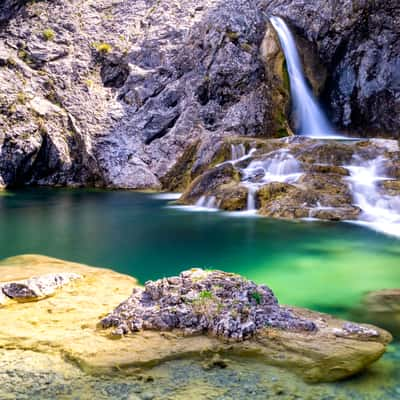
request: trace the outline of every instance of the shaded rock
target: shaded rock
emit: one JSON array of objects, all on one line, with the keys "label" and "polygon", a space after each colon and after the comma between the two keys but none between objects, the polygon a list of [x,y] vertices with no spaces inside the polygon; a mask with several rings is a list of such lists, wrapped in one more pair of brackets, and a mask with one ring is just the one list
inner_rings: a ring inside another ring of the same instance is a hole
[{"label": "shaded rock", "polygon": [[181,204],[194,204],[201,196],[205,196],[212,193],[221,186],[241,181],[240,179],[239,173],[230,162],[216,167],[206,172],[194,180],[186,190],[178,201]]},{"label": "shaded rock", "polygon": [[12,299],[20,301],[27,301],[38,300],[53,295],[56,290],[70,283],[71,281],[83,278],[79,275],[74,273],[55,273],[31,278],[26,280],[11,282],[1,283],[0,287],[4,295]]}]

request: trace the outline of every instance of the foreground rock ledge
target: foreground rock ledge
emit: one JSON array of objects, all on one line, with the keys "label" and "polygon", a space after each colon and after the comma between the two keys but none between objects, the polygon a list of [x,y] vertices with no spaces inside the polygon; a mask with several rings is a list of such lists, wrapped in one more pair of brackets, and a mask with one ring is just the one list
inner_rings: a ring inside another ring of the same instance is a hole
[{"label": "foreground rock ledge", "polygon": [[167,360],[189,357],[200,358],[214,353],[236,356],[256,357],[269,364],[289,369],[309,381],[313,382],[338,380],[354,374],[364,369],[380,357],[391,339],[390,334],[376,327],[350,324],[323,314],[296,308],[290,309],[295,317],[313,322],[318,329],[312,331],[271,328],[259,329],[251,339],[238,342],[205,335],[184,336],[181,331],[162,332],[154,331],[142,331],[113,340],[108,331],[96,328],[99,321],[131,295],[133,287],[140,288],[134,278],[105,269],[100,269],[36,255],[27,255],[7,259],[1,262],[1,282],[9,282],[52,273],[74,273],[82,277],[61,288],[51,297],[34,302],[22,303],[11,300],[0,309],[0,348],[22,349],[63,355],[67,359],[78,364],[84,371],[95,374],[108,373],[134,373]]}]

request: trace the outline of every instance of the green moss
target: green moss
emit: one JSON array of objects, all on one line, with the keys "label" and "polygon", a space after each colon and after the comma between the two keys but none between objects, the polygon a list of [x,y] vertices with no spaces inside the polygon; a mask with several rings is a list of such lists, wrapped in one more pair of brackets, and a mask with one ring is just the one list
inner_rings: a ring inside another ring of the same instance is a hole
[{"label": "green moss", "polygon": [[103,42],[99,42],[101,43],[93,43],[93,47],[101,54],[107,54],[111,52],[112,51],[112,47],[110,44]]},{"label": "green moss", "polygon": [[55,32],[52,29],[48,28],[48,29],[43,30],[42,35],[43,39],[47,41],[51,41],[54,40],[55,36]]},{"label": "green moss", "polygon": [[252,292],[251,295],[252,299],[254,299],[255,300],[257,304],[261,304],[262,300],[262,294],[261,294],[258,292]]},{"label": "green moss", "polygon": [[168,191],[179,192],[185,190],[193,180],[192,171],[192,167],[196,159],[197,151],[198,151],[199,141],[197,141],[194,143],[189,145],[173,167],[161,180],[164,189]]},{"label": "green moss", "polygon": [[213,296],[212,292],[207,290],[202,290],[204,291],[200,292],[199,297],[201,299],[211,299]]}]

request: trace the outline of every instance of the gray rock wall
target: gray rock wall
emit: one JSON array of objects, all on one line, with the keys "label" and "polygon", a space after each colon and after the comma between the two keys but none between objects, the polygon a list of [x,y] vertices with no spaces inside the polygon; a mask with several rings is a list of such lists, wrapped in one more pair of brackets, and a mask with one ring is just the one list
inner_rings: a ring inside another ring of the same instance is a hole
[{"label": "gray rock wall", "polygon": [[159,1],[153,0],[58,0],[27,3],[15,0],[7,0],[0,5],[0,178],[9,186],[28,183],[50,185],[91,185],[121,188],[162,188],[169,172],[188,147],[201,141],[199,148],[211,152],[218,138],[230,135],[277,136],[282,134],[282,116],[276,113],[276,86],[267,80],[269,64],[264,65],[259,50],[265,31],[268,14],[283,15],[303,38],[316,48],[328,71],[328,78],[322,90],[331,107],[332,116],[337,124],[351,131],[397,137],[400,123],[399,110],[398,6],[393,2],[383,3],[358,1],[242,0]]}]

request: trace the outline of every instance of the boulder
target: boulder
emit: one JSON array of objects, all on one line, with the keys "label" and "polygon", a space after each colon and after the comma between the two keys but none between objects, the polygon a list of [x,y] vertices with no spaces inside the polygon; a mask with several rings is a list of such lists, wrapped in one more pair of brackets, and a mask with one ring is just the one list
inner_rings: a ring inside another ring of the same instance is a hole
[{"label": "boulder", "polygon": [[195,179],[185,191],[177,202],[181,204],[195,204],[199,198],[203,196],[215,195],[215,193],[221,186],[231,184],[238,183],[240,179],[239,171],[230,163],[228,162],[207,171]]},{"label": "boulder", "polygon": [[351,315],[358,320],[363,321],[367,321],[371,323],[378,324],[391,332],[396,338],[400,338],[400,289],[384,289],[386,290],[373,291],[366,293],[358,306],[351,311]]}]

